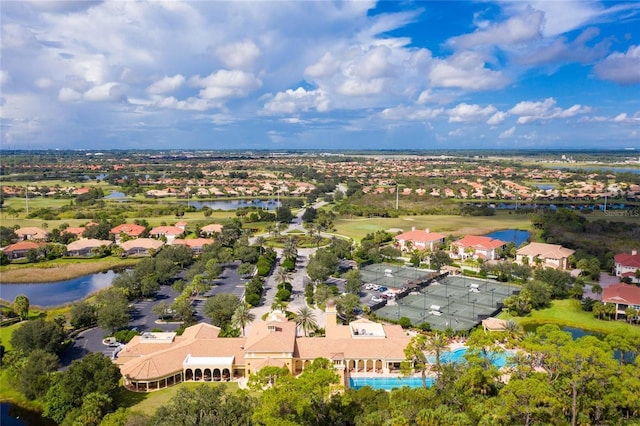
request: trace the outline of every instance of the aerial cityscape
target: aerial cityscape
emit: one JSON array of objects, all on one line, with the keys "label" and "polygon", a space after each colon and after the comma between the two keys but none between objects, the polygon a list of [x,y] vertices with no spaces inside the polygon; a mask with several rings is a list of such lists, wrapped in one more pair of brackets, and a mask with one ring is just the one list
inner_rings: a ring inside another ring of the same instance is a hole
[{"label": "aerial cityscape", "polygon": [[0,425],[170,426],[181,425],[351,425],[638,425],[640,420],[640,191],[640,3],[631,1],[185,1],[35,1],[1,1],[0,5]]},{"label": "aerial cityscape", "polygon": [[[380,424],[380,419],[400,418],[420,424],[430,417],[459,424],[525,424],[532,418],[543,423],[601,422],[603,414],[590,409],[600,394],[585,389],[607,379],[607,394],[638,386],[637,355],[640,345],[640,161],[632,151],[374,151],[34,150],[5,152],[1,166],[0,295],[2,306],[3,399],[8,418],[36,415],[36,422],[99,424],[185,424],[198,414],[183,406],[204,397],[209,401],[200,411],[203,424],[280,424],[283,418],[294,424]],[[373,391],[389,402],[411,397],[396,391],[404,387],[427,401],[418,410],[379,408],[363,399],[347,413],[331,409]],[[616,424],[634,424],[640,406],[632,399],[603,407]],[[329,397],[334,401],[315,412],[303,407]],[[219,413],[236,405],[244,407],[245,418]],[[537,407],[535,414],[515,408],[523,398]],[[567,399],[564,395],[578,379],[586,388]],[[547,388],[539,394],[522,393],[521,385]],[[462,399],[457,407],[442,396],[451,393]],[[484,414],[470,411],[471,402],[484,404]],[[505,408],[492,407],[499,400],[514,401]],[[555,400],[551,407],[537,398]]]}]

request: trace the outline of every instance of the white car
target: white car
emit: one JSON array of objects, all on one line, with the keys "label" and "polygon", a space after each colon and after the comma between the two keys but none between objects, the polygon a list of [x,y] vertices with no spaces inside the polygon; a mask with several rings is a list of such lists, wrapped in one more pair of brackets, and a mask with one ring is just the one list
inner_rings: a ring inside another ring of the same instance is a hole
[{"label": "white car", "polygon": [[371,300],[374,302],[381,302],[386,299],[383,299],[382,297],[375,295],[377,296],[373,296]]}]

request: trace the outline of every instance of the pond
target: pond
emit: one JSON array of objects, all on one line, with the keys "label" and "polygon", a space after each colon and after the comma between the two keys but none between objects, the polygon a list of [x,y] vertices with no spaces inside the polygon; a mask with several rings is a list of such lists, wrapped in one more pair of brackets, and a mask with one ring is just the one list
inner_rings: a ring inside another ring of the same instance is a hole
[{"label": "pond", "polygon": [[512,241],[517,248],[523,243],[527,242],[531,234],[527,231],[515,229],[504,229],[506,230],[501,230],[485,235],[485,236],[503,241],[507,243]]},{"label": "pond", "polygon": [[[254,200],[248,200],[241,199],[237,200],[228,200],[206,201],[198,201],[192,200],[188,201],[189,205],[194,207],[199,210],[206,206],[214,210],[218,210],[229,211],[244,207],[255,207],[261,209],[273,210],[282,205],[279,202],[274,200],[262,200],[258,199]],[[187,202],[181,202],[181,204],[187,204]]]},{"label": "pond", "polygon": [[103,198],[108,199],[118,199],[125,198],[126,196],[126,194],[122,192],[118,191],[113,191],[108,195],[103,197]]},{"label": "pond", "polygon": [[96,273],[64,281],[45,283],[0,284],[0,298],[12,302],[18,294],[25,294],[29,299],[30,305],[35,305],[43,307],[50,307],[62,305],[85,299],[89,295],[110,285],[118,273],[113,271],[109,271],[102,273]]},{"label": "pond", "polygon": [[25,426],[38,425],[40,426],[45,425],[55,425],[55,423],[42,417],[40,413],[27,410],[17,406],[12,405],[11,403],[4,402],[0,404],[0,425],[5,426]]}]

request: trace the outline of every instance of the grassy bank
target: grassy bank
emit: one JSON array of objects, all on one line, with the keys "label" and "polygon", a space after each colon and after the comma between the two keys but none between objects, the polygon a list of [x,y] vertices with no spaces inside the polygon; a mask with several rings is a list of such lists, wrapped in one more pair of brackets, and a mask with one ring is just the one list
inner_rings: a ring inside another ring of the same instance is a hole
[{"label": "grassy bank", "polygon": [[570,299],[553,301],[551,307],[546,309],[533,311],[529,316],[523,317],[513,317],[505,312],[501,313],[499,317],[503,319],[512,319],[524,326],[528,324],[556,324],[560,326],[579,328],[595,332],[606,334],[616,331],[620,331],[628,335],[635,335],[640,336],[640,326],[628,324],[622,321],[617,321],[599,320],[590,312],[583,311],[579,301]]},{"label": "grassy bank", "polygon": [[530,230],[531,222],[527,215],[517,215],[499,211],[493,216],[474,217],[470,216],[439,215],[405,216],[397,218],[355,218],[349,219],[339,218],[334,221],[336,233],[352,238],[358,241],[368,234],[381,230],[398,229],[409,231],[413,226],[417,229],[424,229],[428,228],[433,232],[437,232],[459,236],[468,234],[475,235],[480,235],[499,230],[512,228],[517,229]]},{"label": "grassy bank", "polygon": [[13,264],[0,267],[0,283],[6,284],[13,283],[43,283],[67,280],[94,273],[103,272],[114,268],[131,267],[137,263],[139,259],[124,259],[112,257],[108,257],[100,259],[61,259],[33,264]]}]

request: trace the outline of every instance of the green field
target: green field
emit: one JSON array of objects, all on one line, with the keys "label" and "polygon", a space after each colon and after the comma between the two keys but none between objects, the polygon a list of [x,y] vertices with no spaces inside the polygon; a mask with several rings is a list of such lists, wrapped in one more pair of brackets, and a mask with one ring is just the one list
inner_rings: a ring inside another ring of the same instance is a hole
[{"label": "green field", "polygon": [[579,301],[571,299],[553,301],[550,308],[539,310],[534,310],[529,316],[523,317],[514,317],[503,311],[498,318],[507,319],[512,319],[524,326],[528,324],[543,324],[548,323],[583,329],[606,334],[616,331],[620,331],[628,335],[635,335],[640,336],[640,326],[628,324],[622,321],[616,321],[600,320],[595,318],[593,314],[582,310]]},{"label": "green field", "polygon": [[334,222],[337,234],[341,234],[359,241],[366,235],[380,230],[399,229],[409,231],[414,227],[419,230],[428,228],[433,232],[457,236],[468,234],[475,235],[480,235],[502,229],[516,229],[529,230],[531,226],[530,218],[525,215],[515,215],[500,211],[494,216],[484,216],[480,217],[472,216],[436,215],[408,216],[396,218],[368,218],[336,219]]}]

